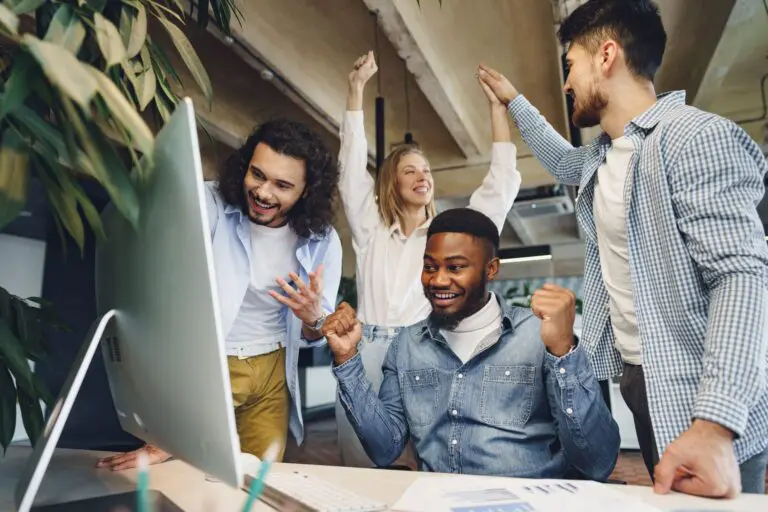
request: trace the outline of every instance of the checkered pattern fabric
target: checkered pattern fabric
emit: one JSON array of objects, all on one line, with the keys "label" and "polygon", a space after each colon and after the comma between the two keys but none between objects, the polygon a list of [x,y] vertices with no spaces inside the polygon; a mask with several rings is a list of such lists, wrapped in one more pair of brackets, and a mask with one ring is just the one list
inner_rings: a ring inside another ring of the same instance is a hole
[{"label": "checkered pattern fabric", "polygon": [[[768,443],[768,249],[756,208],[764,193],[764,177],[768,166],[756,143],[733,122],[686,105],[684,91],[661,95],[654,106],[626,126],[624,135],[634,142],[635,151],[625,189],[630,272],[641,341],[650,411],[660,453],[698,417],[716,422],[736,432],[735,450],[740,463],[763,450]],[[605,133],[584,147],[572,148],[522,95],[508,105],[523,137],[538,159],[561,183],[580,186],[575,211],[585,234],[584,323],[581,342],[590,355],[597,378],[606,379],[621,372],[622,362],[616,349],[609,317],[608,295],[602,278],[593,213],[595,174],[612,142]]]}]

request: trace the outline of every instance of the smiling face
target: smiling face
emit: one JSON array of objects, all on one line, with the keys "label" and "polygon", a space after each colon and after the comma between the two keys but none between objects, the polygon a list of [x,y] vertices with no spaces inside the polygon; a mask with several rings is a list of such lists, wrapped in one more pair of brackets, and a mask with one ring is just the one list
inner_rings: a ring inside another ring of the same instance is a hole
[{"label": "smiling face", "polygon": [[564,87],[565,93],[571,95],[573,99],[574,109],[571,122],[578,127],[585,128],[595,126],[600,123],[602,113],[608,104],[606,96],[602,91],[601,86],[603,78],[601,71],[601,52],[591,53],[583,46],[577,43],[572,43],[566,57],[568,69],[568,77]]},{"label": "smiling face", "polygon": [[247,206],[247,214],[251,221],[257,224],[272,227],[279,227],[287,222],[288,211],[301,199],[306,187],[305,177],[306,173],[304,161],[278,153],[264,143],[260,143],[256,146],[243,182]]},{"label": "smiling face", "polygon": [[487,282],[495,277],[498,270],[498,259],[492,257],[485,241],[469,234],[448,232],[433,234],[427,241],[421,278],[424,294],[432,306],[431,320],[440,328],[454,329],[460,321],[480,310],[487,301]]},{"label": "smiling face", "polygon": [[420,154],[416,153],[409,153],[401,157],[397,165],[397,190],[405,207],[426,207],[432,201],[433,193],[433,180],[429,164],[425,158]]}]

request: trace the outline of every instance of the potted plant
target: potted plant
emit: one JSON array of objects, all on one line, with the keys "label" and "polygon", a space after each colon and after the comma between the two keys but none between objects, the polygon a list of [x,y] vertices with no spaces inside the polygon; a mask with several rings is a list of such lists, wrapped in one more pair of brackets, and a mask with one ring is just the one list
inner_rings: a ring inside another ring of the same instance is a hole
[{"label": "potted plant", "polygon": [[[182,28],[189,17],[179,0],[6,0],[0,3],[0,199],[0,230],[10,223],[25,205],[30,180],[38,179],[52,208],[54,221],[61,237],[72,236],[82,252],[87,227],[100,238],[105,237],[98,212],[77,180],[93,179],[102,185],[117,208],[134,226],[139,218],[138,203],[132,182],[136,175],[151,166],[154,137],[144,118],[156,119],[158,127],[169,117],[178,99],[179,79],[164,49],[153,40],[147,26],[155,24],[164,31],[210,103],[212,90],[208,75]],[[61,327],[54,317],[52,305],[38,298],[19,298],[0,288],[0,444],[4,452],[14,435],[17,402],[27,434],[33,444],[43,430],[43,414],[39,401],[50,402],[51,395],[31,370],[28,362],[46,358],[45,328]],[[230,36],[230,20],[242,20],[234,0],[201,0],[195,4],[198,27],[205,28],[211,20],[226,36]]]}]

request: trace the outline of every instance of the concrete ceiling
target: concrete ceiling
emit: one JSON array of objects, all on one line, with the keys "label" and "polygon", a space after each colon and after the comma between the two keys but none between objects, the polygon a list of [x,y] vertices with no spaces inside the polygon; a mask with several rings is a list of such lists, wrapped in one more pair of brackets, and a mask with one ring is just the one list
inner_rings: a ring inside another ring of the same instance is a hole
[{"label": "concrete ceiling", "polygon": [[[505,73],[554,125],[560,133],[567,136],[567,123],[555,29],[561,15],[571,11],[584,0],[485,0],[481,3],[458,0],[420,0],[355,0],[242,0],[243,27],[234,27],[235,40],[226,45],[219,34],[190,31],[190,36],[211,76],[214,88],[213,108],[206,112],[200,93],[193,87],[184,88],[198,104],[198,112],[218,141],[215,157],[207,145],[203,153],[208,168],[218,168],[230,147],[238,145],[258,122],[278,114],[303,121],[323,134],[333,152],[338,150],[338,130],[345,107],[346,81],[352,62],[361,54],[378,46],[379,75],[368,84],[364,105],[371,163],[374,149],[374,100],[379,91],[386,101],[386,147],[401,141],[408,128],[429,155],[436,179],[436,196],[444,200],[464,201],[487,173],[490,147],[490,131],[487,102],[475,79],[476,64],[483,61]],[[768,16],[763,9],[763,0],[658,0],[669,40],[664,63],[657,76],[657,90],[686,89],[689,102],[731,118],[756,117],[762,113],[758,81],[768,70]],[[531,221],[525,230],[506,226],[503,238],[508,247],[543,243],[553,245],[553,254],[567,254],[547,268],[561,274],[583,266],[578,230],[572,216]],[[524,188],[534,188],[554,183],[514,132]],[[337,223],[345,248],[345,274],[355,271],[344,218]],[[754,137],[762,139],[762,123],[745,126]],[[269,70],[269,81],[262,80],[262,70]],[[186,85],[193,83],[190,77],[183,76]],[[408,76],[408,103],[404,92]],[[410,109],[410,126],[405,116]]]}]

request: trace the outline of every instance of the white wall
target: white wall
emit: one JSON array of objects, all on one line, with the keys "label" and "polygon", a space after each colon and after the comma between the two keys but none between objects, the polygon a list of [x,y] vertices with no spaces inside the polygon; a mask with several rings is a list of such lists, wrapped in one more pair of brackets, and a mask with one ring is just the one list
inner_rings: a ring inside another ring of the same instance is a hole
[{"label": "white wall", "polygon": [[[0,234],[0,275],[0,285],[11,293],[20,297],[40,296],[42,291],[45,251],[45,242],[6,234]],[[17,405],[16,426],[13,441],[27,440],[27,436],[24,430],[20,412]]]}]

